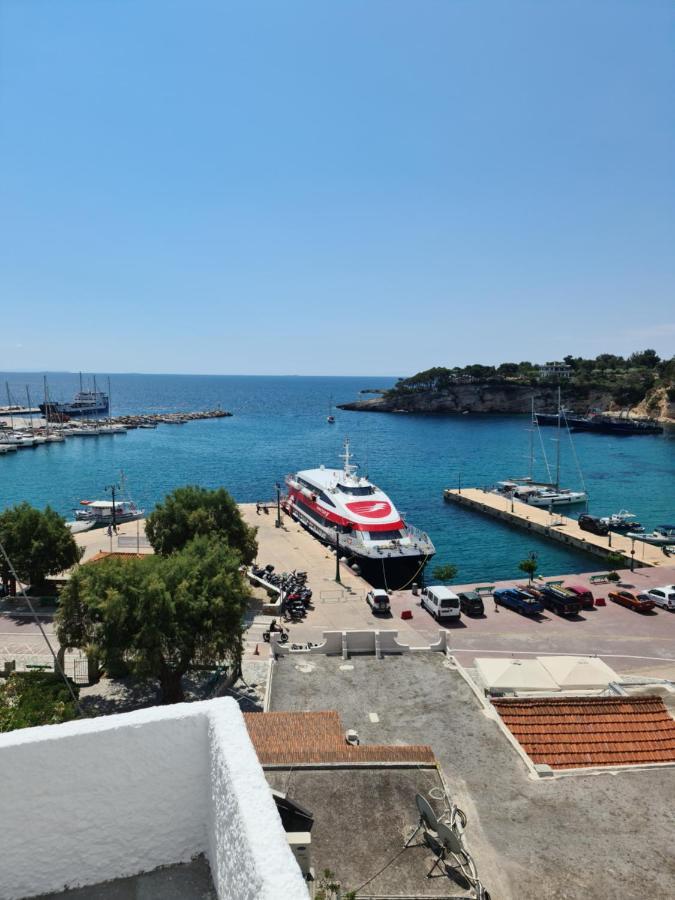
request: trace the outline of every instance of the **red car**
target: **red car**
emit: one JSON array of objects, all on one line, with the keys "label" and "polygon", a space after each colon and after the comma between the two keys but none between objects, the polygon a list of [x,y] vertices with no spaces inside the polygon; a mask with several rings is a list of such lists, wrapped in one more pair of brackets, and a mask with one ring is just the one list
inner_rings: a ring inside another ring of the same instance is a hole
[{"label": "red car", "polygon": [[583,608],[588,609],[594,609],[594,597],[590,590],[580,585],[565,585],[562,590],[568,595],[571,595],[577,599]]},{"label": "red car", "polygon": [[651,611],[655,605],[654,601],[645,594],[635,594],[625,590],[619,591],[610,591],[607,597],[613,601],[636,611],[643,612]]}]

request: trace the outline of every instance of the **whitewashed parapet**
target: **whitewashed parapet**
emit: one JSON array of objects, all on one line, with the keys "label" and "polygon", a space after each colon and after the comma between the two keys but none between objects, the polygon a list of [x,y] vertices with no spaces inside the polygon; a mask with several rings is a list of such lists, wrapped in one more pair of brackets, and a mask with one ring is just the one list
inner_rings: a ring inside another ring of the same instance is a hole
[{"label": "whitewashed parapet", "polygon": [[307,889],[292,854],[238,705],[230,697],[188,704],[182,704],[0,734],[0,819],[3,823],[2,864],[0,868],[0,898],[11,900],[138,874],[166,865],[189,861],[195,854],[206,853],[218,897],[246,900],[307,899]]}]

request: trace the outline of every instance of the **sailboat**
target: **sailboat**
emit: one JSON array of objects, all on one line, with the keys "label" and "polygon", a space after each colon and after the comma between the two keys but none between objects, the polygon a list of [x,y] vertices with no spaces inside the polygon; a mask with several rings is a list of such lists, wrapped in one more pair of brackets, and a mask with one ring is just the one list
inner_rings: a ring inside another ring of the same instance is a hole
[{"label": "sailboat", "polygon": [[551,480],[551,474],[546,455],[544,450],[544,460],[549,477],[549,482],[538,482],[533,479],[534,455],[534,431],[539,427],[534,408],[534,397],[532,403],[530,438],[530,469],[528,477],[512,479],[498,483],[493,491],[539,508],[567,507],[586,503],[588,498],[586,491],[574,491],[560,486],[561,458],[561,433],[564,414],[561,406],[560,389],[558,389],[558,399],[555,482]]}]

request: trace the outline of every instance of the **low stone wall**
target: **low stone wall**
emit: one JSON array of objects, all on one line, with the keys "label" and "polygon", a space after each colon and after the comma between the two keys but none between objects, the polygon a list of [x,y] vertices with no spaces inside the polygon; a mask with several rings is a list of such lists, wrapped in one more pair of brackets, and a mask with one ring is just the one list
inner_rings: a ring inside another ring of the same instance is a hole
[{"label": "low stone wall", "polygon": [[422,647],[412,647],[398,642],[398,630],[348,630],[346,631],[327,631],[323,633],[324,641],[311,647],[295,650],[287,644],[280,644],[277,635],[272,635],[271,645],[273,653],[278,656],[295,654],[302,655],[322,654],[329,655],[342,655],[345,659],[354,654],[363,654],[376,655],[379,659],[384,655],[401,654],[420,650],[446,652],[446,632],[439,629],[439,638],[434,644]]}]

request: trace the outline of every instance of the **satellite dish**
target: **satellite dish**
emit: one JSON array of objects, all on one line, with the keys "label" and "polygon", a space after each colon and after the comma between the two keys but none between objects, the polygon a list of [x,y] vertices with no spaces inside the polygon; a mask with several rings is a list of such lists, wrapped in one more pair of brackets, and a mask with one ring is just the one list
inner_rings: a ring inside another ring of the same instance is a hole
[{"label": "satellite dish", "polygon": [[461,858],[465,857],[464,849],[458,836],[444,823],[438,823],[437,831],[439,840],[449,852]]},{"label": "satellite dish", "polygon": [[416,796],[415,800],[421,819],[429,830],[436,832],[438,832],[439,824],[435,812],[424,796],[418,793]]}]

